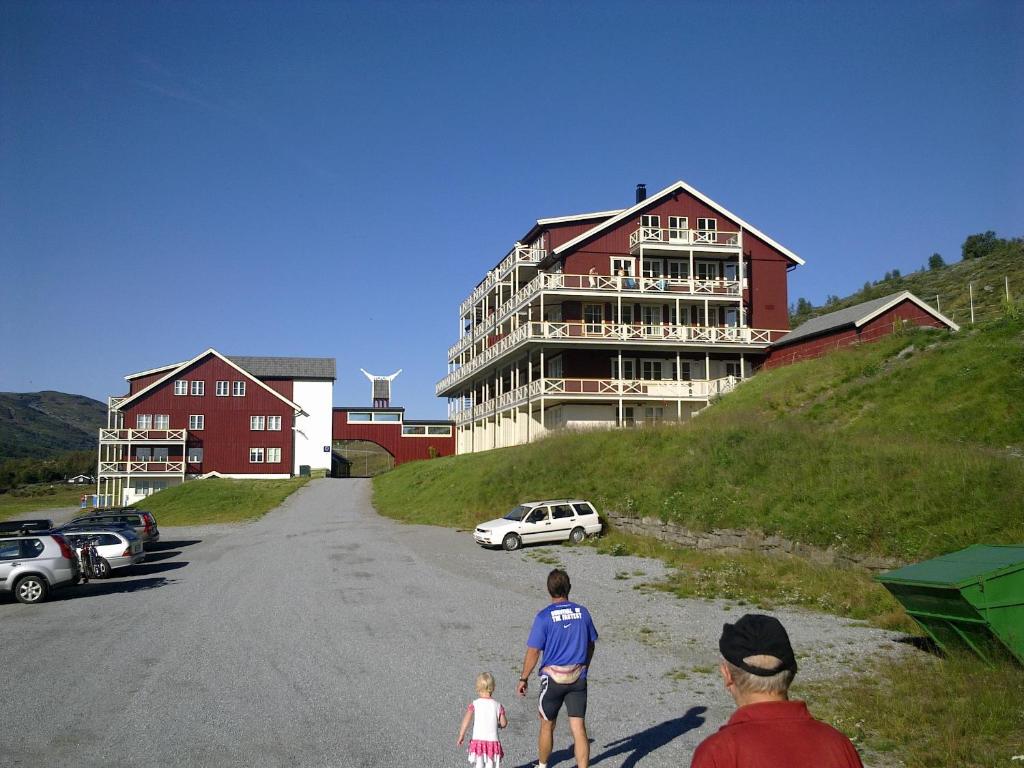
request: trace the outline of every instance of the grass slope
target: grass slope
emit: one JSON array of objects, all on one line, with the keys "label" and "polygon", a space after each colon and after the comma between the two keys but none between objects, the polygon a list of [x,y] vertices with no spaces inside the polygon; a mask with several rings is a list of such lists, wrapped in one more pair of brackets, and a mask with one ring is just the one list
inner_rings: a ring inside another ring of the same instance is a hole
[{"label": "grass slope", "polygon": [[301,477],[281,480],[235,480],[215,478],[193,481],[161,491],[137,506],[152,512],[160,526],[174,526],[240,522],[258,518],[280,505],[288,496],[306,483],[308,478]]},{"label": "grass slope", "polygon": [[79,507],[82,494],[95,492],[95,487],[90,485],[76,485],[55,484],[46,486],[36,486],[16,492],[0,494],[0,520],[20,518],[38,510],[68,507]]},{"label": "grass slope", "polygon": [[0,458],[37,457],[48,457],[67,451],[95,449],[98,441],[98,431],[106,422],[106,407],[103,403],[84,396],[51,391],[32,393],[0,393]]},{"label": "grass slope", "polygon": [[959,334],[918,331],[760,374],[687,425],[585,434],[560,433],[532,445],[409,464],[375,480],[375,502],[381,513],[413,521],[467,527],[528,498],[583,496],[607,508],[672,519],[695,529],[756,528],[822,546],[915,559],[979,542],[1023,542],[1024,454],[1024,322],[1006,320]]}]

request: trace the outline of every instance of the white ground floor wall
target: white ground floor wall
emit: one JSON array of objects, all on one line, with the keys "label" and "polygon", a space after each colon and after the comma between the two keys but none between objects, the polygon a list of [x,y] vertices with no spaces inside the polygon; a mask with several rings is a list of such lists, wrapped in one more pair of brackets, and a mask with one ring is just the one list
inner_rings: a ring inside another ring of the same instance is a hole
[{"label": "white ground floor wall", "polygon": [[592,403],[561,403],[544,408],[542,420],[540,403],[533,403],[531,412],[526,405],[504,411],[490,417],[458,427],[456,431],[456,450],[458,454],[471,453],[533,442],[556,430],[568,430],[587,431],[591,430],[636,427],[658,423],[686,421],[706,406],[706,402],[625,401],[621,426],[618,402]]}]

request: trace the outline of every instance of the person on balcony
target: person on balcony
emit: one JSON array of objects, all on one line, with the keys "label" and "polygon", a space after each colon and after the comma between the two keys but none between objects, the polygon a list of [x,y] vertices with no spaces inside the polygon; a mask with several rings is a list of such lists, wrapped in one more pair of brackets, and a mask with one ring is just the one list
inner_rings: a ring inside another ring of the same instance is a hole
[{"label": "person on balcony", "polygon": [[589,271],[588,276],[588,283],[590,288],[597,288],[597,279],[598,273],[596,267],[592,266]]},{"label": "person on balcony", "polygon": [[636,280],[630,276],[629,277],[623,268],[619,268],[618,273],[621,287],[627,289],[634,289],[637,287]]}]

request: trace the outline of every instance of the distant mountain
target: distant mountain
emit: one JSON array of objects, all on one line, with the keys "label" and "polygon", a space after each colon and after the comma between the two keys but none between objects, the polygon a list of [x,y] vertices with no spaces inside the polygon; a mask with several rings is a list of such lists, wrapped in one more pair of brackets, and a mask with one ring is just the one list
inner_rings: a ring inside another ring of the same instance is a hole
[{"label": "distant mountain", "polygon": [[99,429],[106,424],[106,405],[89,397],[52,391],[32,393],[0,393],[0,459],[20,457],[50,457],[67,451],[96,449]]}]

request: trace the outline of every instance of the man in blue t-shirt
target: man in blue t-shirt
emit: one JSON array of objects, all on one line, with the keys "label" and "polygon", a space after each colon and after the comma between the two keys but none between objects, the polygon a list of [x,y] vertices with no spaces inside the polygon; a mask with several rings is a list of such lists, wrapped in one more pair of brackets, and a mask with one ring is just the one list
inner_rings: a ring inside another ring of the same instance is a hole
[{"label": "man in blue t-shirt", "polygon": [[587,609],[568,600],[571,584],[565,570],[555,569],[547,577],[547,588],[552,602],[537,613],[528,640],[521,676],[516,689],[517,695],[524,696],[528,686],[528,678],[540,659],[541,663],[539,672],[540,690],[538,702],[540,729],[538,740],[538,768],[546,768],[552,750],[554,729],[558,713],[564,702],[569,718],[577,766],[587,768],[589,764],[589,743],[585,722],[587,702],[587,671],[592,659],[598,634]]}]

